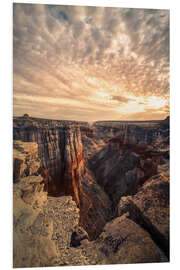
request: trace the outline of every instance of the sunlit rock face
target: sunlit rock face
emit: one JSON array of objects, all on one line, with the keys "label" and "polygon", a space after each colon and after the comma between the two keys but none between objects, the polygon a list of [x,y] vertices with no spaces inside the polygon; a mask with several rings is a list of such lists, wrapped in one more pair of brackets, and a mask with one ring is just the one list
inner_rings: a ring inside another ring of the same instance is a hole
[{"label": "sunlit rock face", "polygon": [[64,126],[56,127],[57,126],[47,127],[45,123],[42,127],[40,123],[31,120],[27,128],[27,120],[24,121],[25,127],[23,124],[19,127],[14,127],[14,139],[18,139],[27,142],[37,142],[38,146],[38,156],[40,160],[41,164],[41,169],[40,171],[43,176],[46,186],[46,188],[49,194],[54,194],[62,193],[71,194],[77,203],[79,204],[78,190],[81,191],[81,184],[79,179],[84,172],[84,168],[82,152],[81,136],[80,131],[78,127],[73,128]]},{"label": "sunlit rock face", "polygon": [[99,234],[108,218],[111,207],[111,203],[108,197],[103,190],[98,185],[91,174],[91,173],[86,170],[81,134],[92,137],[92,131],[85,126],[80,128],[79,124],[73,125],[69,123],[65,123],[62,121],[52,121],[48,122],[48,125],[41,120],[37,120],[29,119],[29,125],[27,128],[27,119],[21,119],[16,120],[14,124],[14,139],[21,140],[27,142],[37,142],[38,146],[38,156],[40,160],[41,167],[39,170],[43,178],[45,185],[45,190],[47,190],[49,196],[54,196],[71,195],[77,205],[80,209],[80,224],[88,231],[90,238],[94,238]]},{"label": "sunlit rock face", "polygon": [[34,175],[37,175],[40,168],[40,161],[38,155],[38,147],[37,143],[25,143],[20,141],[14,140],[13,145],[13,181],[16,182],[22,177]]},{"label": "sunlit rock face", "polygon": [[[39,267],[63,265],[72,263],[71,259],[72,251],[70,248],[71,236],[73,232],[75,232],[79,222],[79,210],[76,205],[71,196],[61,196],[60,198],[52,197],[49,198],[44,190],[42,179],[40,175],[38,176],[21,177],[18,183],[14,183],[13,190],[13,267]],[[74,258],[73,263],[77,264],[78,258],[81,258],[82,264],[87,264],[84,257],[82,255],[80,251],[78,254],[73,253]]]}]

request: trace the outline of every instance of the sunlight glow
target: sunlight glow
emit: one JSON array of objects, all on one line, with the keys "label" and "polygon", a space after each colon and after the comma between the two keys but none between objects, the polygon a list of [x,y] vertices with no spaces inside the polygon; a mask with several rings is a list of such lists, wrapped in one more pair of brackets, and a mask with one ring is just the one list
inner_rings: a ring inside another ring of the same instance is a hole
[{"label": "sunlight glow", "polygon": [[147,101],[147,106],[151,107],[152,108],[161,108],[165,106],[167,102],[166,100],[160,97],[154,96],[152,96],[148,98]]}]

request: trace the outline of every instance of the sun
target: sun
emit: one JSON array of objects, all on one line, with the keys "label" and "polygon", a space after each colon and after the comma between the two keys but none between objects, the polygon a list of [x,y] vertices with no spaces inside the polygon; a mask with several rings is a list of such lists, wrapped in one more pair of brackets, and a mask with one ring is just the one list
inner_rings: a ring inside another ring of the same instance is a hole
[{"label": "sun", "polygon": [[156,109],[164,107],[166,105],[167,101],[163,98],[155,96],[152,96],[147,99],[147,103],[148,107],[154,108],[158,108]]}]

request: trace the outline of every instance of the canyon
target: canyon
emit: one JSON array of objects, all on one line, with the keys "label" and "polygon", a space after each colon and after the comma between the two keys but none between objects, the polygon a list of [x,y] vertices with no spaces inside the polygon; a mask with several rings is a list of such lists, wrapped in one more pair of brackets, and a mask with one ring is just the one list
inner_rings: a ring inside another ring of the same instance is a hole
[{"label": "canyon", "polygon": [[156,262],[169,262],[169,117],[160,121],[97,121],[92,124],[85,122],[43,119],[30,117],[26,114],[22,117],[14,117],[13,122],[13,238],[13,259],[14,267],[108,264]]}]

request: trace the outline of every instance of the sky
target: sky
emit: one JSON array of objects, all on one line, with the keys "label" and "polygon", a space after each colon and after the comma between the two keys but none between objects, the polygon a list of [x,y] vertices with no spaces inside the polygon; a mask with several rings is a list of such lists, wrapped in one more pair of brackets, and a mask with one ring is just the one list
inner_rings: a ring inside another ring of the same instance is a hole
[{"label": "sky", "polygon": [[151,120],[164,119],[169,113],[169,10],[116,8],[55,5],[29,4],[13,4],[13,116],[20,116],[28,112],[29,116],[53,119],[88,121],[105,120]]}]

